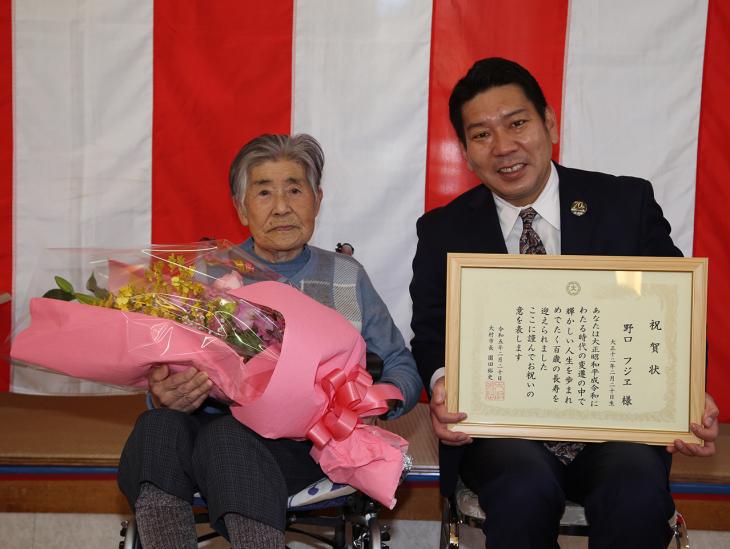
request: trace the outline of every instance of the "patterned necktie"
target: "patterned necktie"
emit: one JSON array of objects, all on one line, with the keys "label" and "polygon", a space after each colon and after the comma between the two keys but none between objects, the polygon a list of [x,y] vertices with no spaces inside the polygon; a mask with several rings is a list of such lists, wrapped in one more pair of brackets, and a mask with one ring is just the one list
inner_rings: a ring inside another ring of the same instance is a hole
[{"label": "patterned necktie", "polygon": [[[545,255],[546,251],[544,245],[539,236],[531,226],[537,213],[531,206],[520,211],[519,215],[522,220],[523,226],[523,230],[519,242],[520,254],[528,254]],[[585,446],[583,443],[571,442],[544,442],[545,447],[558,458],[557,459],[567,466]]]},{"label": "patterned necktie", "polygon": [[541,239],[532,227],[533,220],[538,213],[531,207],[520,210],[519,215],[522,220],[523,226],[523,230],[519,242],[519,250],[520,254],[532,254],[545,255],[546,251]]}]

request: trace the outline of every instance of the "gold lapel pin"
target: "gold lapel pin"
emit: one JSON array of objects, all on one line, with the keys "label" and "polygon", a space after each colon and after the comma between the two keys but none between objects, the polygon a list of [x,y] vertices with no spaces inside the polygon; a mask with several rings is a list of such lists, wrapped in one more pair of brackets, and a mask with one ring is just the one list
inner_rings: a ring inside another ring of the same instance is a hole
[{"label": "gold lapel pin", "polygon": [[586,202],[579,200],[575,200],[571,205],[570,210],[573,215],[578,216],[582,216],[587,213],[588,208]]}]

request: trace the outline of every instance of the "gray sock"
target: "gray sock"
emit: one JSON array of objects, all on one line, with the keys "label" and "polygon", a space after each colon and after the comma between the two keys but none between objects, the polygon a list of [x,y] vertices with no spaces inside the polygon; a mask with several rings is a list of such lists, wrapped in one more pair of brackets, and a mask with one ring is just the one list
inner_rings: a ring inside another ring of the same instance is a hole
[{"label": "gray sock", "polygon": [[184,500],[166,492],[149,483],[143,483],[140,494],[135,504],[135,516],[142,545],[145,549],[196,549],[198,545],[194,518],[191,504]]},{"label": "gray sock", "polygon": [[284,533],[275,528],[260,522],[256,521],[235,513],[228,513],[223,516],[224,522],[229,534],[232,549],[247,549],[251,548],[264,549],[284,549]]}]

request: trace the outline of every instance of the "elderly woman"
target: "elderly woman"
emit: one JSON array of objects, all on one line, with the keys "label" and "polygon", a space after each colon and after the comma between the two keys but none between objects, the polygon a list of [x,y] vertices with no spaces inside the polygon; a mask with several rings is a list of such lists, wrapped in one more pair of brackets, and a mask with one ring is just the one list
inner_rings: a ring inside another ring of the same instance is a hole
[{"label": "elderly woman", "polygon": [[[191,503],[193,494],[199,490],[207,499],[212,526],[229,536],[233,547],[284,547],[286,498],[324,476],[320,468],[309,455],[310,441],[266,440],[232,418],[225,405],[207,397],[212,385],[206,374],[192,368],[173,375],[163,365],[149,374],[150,399],[154,407],[141,415],[122,452],[119,469],[119,485],[135,511],[142,545],[151,549],[197,547]],[[369,350],[378,354],[385,362],[379,383],[391,383],[400,389],[406,401],[393,405],[388,417],[396,417],[414,406],[422,387],[413,359],[389,313],[361,265],[351,257],[308,246],[323,196],[320,184],[325,155],[314,137],[303,135],[263,135],[243,146],[230,167],[230,190],[241,222],[249,227],[252,237],[240,246],[317,301],[338,310],[360,330]]]}]

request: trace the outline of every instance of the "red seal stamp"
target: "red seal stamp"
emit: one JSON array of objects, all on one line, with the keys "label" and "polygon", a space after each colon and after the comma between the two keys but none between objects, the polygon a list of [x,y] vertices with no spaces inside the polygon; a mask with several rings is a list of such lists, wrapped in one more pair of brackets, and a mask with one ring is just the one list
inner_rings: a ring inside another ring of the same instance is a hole
[{"label": "red seal stamp", "polygon": [[505,397],[505,387],[503,381],[487,381],[485,385],[486,391],[486,399],[489,401],[503,401]]}]

